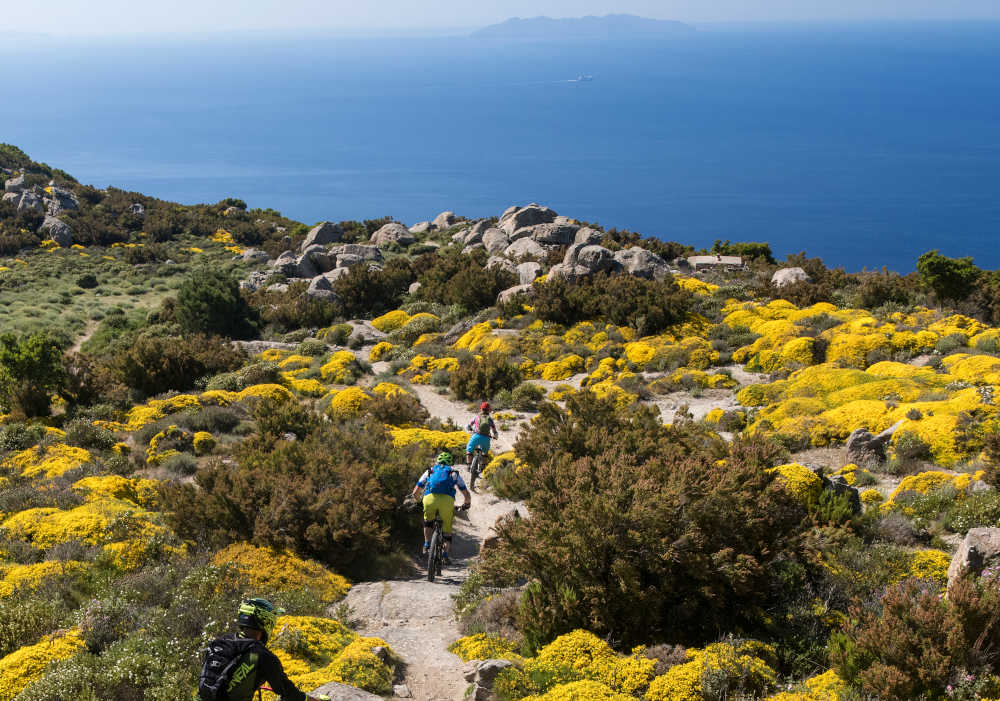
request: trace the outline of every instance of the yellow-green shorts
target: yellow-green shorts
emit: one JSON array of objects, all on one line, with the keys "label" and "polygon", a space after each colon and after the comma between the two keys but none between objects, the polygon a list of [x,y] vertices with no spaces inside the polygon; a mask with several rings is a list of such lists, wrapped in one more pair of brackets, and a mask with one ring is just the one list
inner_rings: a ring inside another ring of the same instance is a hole
[{"label": "yellow-green shorts", "polygon": [[434,521],[439,514],[442,521],[442,530],[444,534],[451,534],[454,515],[454,508],[455,498],[446,494],[427,494],[422,498],[424,523]]}]

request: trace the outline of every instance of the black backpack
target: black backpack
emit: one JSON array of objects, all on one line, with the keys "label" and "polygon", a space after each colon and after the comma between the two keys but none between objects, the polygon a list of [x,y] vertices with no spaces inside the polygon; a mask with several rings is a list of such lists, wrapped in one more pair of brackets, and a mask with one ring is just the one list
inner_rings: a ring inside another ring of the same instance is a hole
[{"label": "black backpack", "polygon": [[221,637],[210,642],[204,652],[204,660],[198,687],[198,698],[202,701],[228,701],[227,689],[231,681],[235,670],[245,655],[253,645],[254,641],[229,637]]}]

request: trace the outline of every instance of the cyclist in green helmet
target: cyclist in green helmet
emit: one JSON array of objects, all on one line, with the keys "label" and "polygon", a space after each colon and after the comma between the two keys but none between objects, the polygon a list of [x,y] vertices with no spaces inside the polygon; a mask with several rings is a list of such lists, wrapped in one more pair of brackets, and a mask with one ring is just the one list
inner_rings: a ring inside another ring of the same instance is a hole
[{"label": "cyclist in green helmet", "polygon": [[454,458],[450,452],[444,451],[437,456],[436,463],[421,476],[413,490],[412,495],[415,499],[421,490],[425,491],[423,497],[424,539],[423,551],[425,555],[429,548],[435,520],[439,514],[442,522],[443,545],[443,564],[450,564],[449,551],[452,539],[452,530],[456,489],[462,492],[464,499],[463,509],[471,506],[471,495],[459,472],[453,468]]},{"label": "cyclist in green helmet", "polygon": [[298,689],[288,678],[280,661],[266,646],[272,635],[277,618],[284,610],[276,609],[267,599],[255,598],[243,602],[238,609],[237,624],[240,632],[224,635],[211,642],[206,651],[198,692],[201,699],[236,701],[251,701],[255,693],[266,683],[284,701],[329,701],[329,697],[309,695]]}]

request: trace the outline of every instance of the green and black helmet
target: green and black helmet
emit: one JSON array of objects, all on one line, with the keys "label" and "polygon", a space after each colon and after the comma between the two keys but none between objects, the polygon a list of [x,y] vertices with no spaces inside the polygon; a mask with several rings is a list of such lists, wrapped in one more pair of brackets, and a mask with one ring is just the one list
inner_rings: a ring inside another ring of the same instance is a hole
[{"label": "green and black helmet", "polygon": [[437,457],[437,463],[449,466],[453,466],[454,462],[454,458],[450,452],[445,451],[440,453]]},{"label": "green and black helmet", "polygon": [[281,609],[276,608],[268,600],[261,598],[254,598],[243,602],[239,608],[237,622],[239,626],[262,631],[263,635],[262,642],[267,643],[271,636],[278,616],[285,612]]}]

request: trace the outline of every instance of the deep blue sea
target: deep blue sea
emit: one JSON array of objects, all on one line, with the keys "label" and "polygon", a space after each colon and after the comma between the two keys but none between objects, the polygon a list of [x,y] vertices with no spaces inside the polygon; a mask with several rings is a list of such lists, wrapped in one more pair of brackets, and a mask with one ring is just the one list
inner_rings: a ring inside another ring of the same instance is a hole
[{"label": "deep blue sea", "polygon": [[[697,33],[664,41],[531,43],[448,38],[280,38],[212,37],[184,40],[19,40],[0,42],[0,138],[97,186],[112,185],[190,204],[237,196],[255,207],[272,207],[305,222],[390,216],[412,224],[448,208],[469,217],[499,214],[508,204],[538,201],[572,217],[706,247],[717,239],[769,241],[778,255],[801,251],[852,271],[883,266],[907,272],[927,249],[974,257],[981,267],[1000,268],[1000,24],[929,25],[703,27]],[[579,74],[593,74],[592,82],[572,82]]]}]

